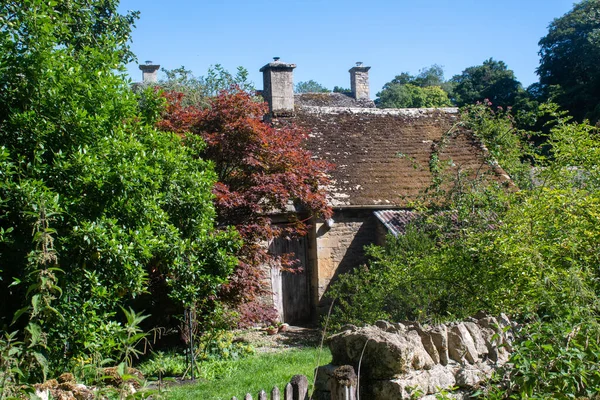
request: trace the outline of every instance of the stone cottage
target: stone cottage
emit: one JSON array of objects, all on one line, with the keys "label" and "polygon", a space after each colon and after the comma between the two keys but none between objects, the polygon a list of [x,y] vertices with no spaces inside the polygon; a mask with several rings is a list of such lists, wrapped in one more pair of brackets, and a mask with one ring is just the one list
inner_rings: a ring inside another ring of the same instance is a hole
[{"label": "stone cottage", "polygon": [[335,278],[365,262],[364,246],[371,244],[382,244],[387,232],[398,234],[412,217],[411,207],[434,182],[431,167],[433,161],[446,166],[449,173],[488,174],[501,181],[508,181],[508,176],[497,166],[488,162],[486,150],[471,133],[457,125],[459,116],[457,108],[423,109],[377,109],[370,99],[368,72],[370,68],[359,63],[350,69],[351,93],[319,93],[293,94],[293,70],[297,65],[283,62],[277,58],[261,68],[264,82],[263,96],[269,105],[271,122],[276,126],[293,122],[309,132],[308,148],[314,156],[332,162],[336,167],[331,173],[331,185],[328,189],[329,202],[334,209],[333,219],[326,221],[314,220],[313,229],[306,237],[296,241],[280,239],[270,245],[273,252],[295,252],[303,266],[303,271],[297,274],[283,273],[275,269],[271,271],[274,303],[283,321],[293,323],[308,321],[325,311],[324,295]]}]

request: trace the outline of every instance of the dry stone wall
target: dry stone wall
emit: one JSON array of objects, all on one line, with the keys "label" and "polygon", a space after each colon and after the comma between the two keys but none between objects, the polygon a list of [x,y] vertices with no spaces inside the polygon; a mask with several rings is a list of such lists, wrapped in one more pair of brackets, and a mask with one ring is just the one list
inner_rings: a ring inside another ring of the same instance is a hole
[{"label": "dry stone wall", "polygon": [[419,392],[426,399],[434,399],[437,392],[455,387],[460,388],[453,396],[461,399],[464,394],[473,391],[499,367],[507,362],[511,351],[513,325],[504,314],[497,318],[485,315],[478,315],[465,321],[433,326],[423,326],[416,322],[401,323],[377,322],[375,326],[358,327],[351,325],[346,326],[341,332],[330,337],[328,343],[333,357],[332,364],[319,367],[315,399],[329,399],[333,371],[340,365],[352,365],[360,377],[360,397],[376,400],[411,399]]}]

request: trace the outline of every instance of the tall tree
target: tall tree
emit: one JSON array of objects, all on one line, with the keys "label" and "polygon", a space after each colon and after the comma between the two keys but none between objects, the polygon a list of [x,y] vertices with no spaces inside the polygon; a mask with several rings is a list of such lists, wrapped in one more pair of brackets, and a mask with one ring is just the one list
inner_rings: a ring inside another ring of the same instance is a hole
[{"label": "tall tree", "polygon": [[237,262],[232,255],[239,241],[231,231],[215,231],[212,187],[217,177],[210,163],[199,159],[191,146],[182,148],[180,138],[173,134],[157,131],[147,119],[137,113],[137,100],[124,77],[114,71],[130,58],[129,43],[130,27],[135,15],[118,15],[116,0],[95,1],[79,0],[64,2],[28,0],[2,3],[0,9],[0,215],[0,327],[9,326],[14,314],[21,317],[13,328],[27,327],[20,337],[30,340],[29,349],[39,350],[34,356],[39,362],[42,352],[49,358],[50,366],[62,371],[74,357],[108,357],[119,351],[118,336],[124,332],[114,317],[120,306],[149,290],[149,277],[160,276],[167,281],[174,298],[189,305],[215,295]]},{"label": "tall tree", "polygon": [[448,95],[451,85],[445,82],[443,74],[443,67],[435,64],[430,67],[421,69],[417,76],[410,75],[408,72],[404,72],[397,76],[391,81],[385,84],[381,91],[377,94],[376,105],[381,108],[411,108],[434,107],[443,107],[450,106],[451,102]]},{"label": "tall tree", "polygon": [[600,72],[598,68],[600,60],[600,0],[584,0],[574,5],[573,9],[560,18],[556,18],[549,26],[549,33],[540,40],[540,65],[537,70],[541,84],[548,87],[556,102],[578,119],[588,118],[597,121],[600,117]]},{"label": "tall tree", "polygon": [[295,90],[294,88],[295,93],[327,93],[331,91],[319,83],[313,80],[308,81],[304,81],[298,82],[295,86]]},{"label": "tall tree", "polygon": [[377,94],[378,98],[376,101],[377,106],[381,108],[421,108],[444,107],[452,106],[447,93],[441,87],[437,86],[420,87],[412,84],[393,84],[383,88],[384,90]]},{"label": "tall tree", "polygon": [[487,99],[495,106],[500,106],[504,107],[513,105],[518,94],[523,91],[521,84],[516,78],[513,71],[509,69],[503,61],[498,61],[490,58],[481,65],[467,68],[459,75],[455,75],[451,80],[455,84],[453,93],[454,99],[458,106],[473,104]]},{"label": "tall tree", "polygon": [[[236,87],[211,99],[209,107],[205,109],[194,106],[183,107],[181,102],[183,95],[179,93],[166,93],[169,105],[163,120],[157,125],[162,129],[201,137],[206,143],[206,147],[198,152],[200,156],[213,161],[218,175],[218,183],[215,187],[216,205],[219,223],[223,226],[235,225],[244,240],[244,245],[238,254],[240,262],[228,285],[221,294],[241,310],[242,324],[274,318],[273,310],[261,304],[260,297],[266,294],[264,282],[265,276],[264,266],[274,262],[281,262],[285,268],[294,265],[294,258],[276,258],[268,253],[263,244],[281,235],[291,237],[306,234],[310,216],[330,217],[331,211],[327,204],[323,187],[328,183],[325,173],[329,166],[324,162],[313,159],[308,151],[304,150],[302,145],[308,134],[292,126],[275,128],[261,120],[268,111],[266,104],[253,101],[252,96]],[[287,213],[288,221],[285,225],[276,225],[272,223],[273,212]],[[288,212],[291,205],[297,212]]]}]

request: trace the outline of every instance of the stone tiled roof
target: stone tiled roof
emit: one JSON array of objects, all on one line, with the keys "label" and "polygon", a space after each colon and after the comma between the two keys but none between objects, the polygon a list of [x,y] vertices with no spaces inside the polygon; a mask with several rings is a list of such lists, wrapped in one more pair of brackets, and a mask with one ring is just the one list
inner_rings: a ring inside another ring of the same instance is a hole
[{"label": "stone tiled roof", "polygon": [[485,160],[486,151],[470,133],[457,126],[458,110],[454,108],[438,109],[387,109],[302,106],[298,104],[293,122],[309,131],[308,149],[317,157],[333,163],[336,168],[331,172],[332,184],[328,189],[331,205],[335,207],[364,207],[397,208],[408,207],[432,184],[431,161],[437,157],[451,168],[478,173],[489,173],[499,180],[508,180],[500,168],[488,164]]}]

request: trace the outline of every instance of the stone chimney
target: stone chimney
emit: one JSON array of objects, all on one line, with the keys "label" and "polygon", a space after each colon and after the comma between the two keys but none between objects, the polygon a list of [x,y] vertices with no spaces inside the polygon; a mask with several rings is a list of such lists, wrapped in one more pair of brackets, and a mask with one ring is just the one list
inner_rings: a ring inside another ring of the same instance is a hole
[{"label": "stone chimney", "polygon": [[368,72],[371,67],[365,67],[362,62],[357,62],[355,67],[354,67],[349,70],[351,79],[351,85],[352,97],[358,100],[365,99],[370,99],[369,89],[369,85]]},{"label": "stone chimney", "polygon": [[285,63],[280,61],[278,57],[274,57],[274,61],[263,66],[260,70],[263,74],[263,97],[268,104],[270,113],[274,116],[288,116],[293,114],[294,108],[294,97],[293,74],[293,70],[296,66],[296,64]]},{"label": "stone chimney", "polygon": [[142,83],[153,83],[157,82],[157,73],[161,65],[154,64],[150,61],[146,61],[145,64],[139,65],[139,68],[142,72]]}]

